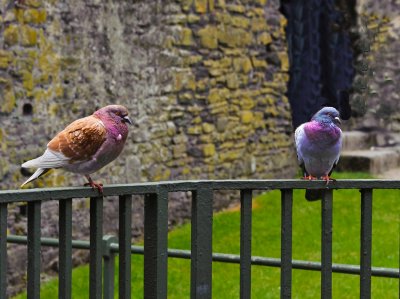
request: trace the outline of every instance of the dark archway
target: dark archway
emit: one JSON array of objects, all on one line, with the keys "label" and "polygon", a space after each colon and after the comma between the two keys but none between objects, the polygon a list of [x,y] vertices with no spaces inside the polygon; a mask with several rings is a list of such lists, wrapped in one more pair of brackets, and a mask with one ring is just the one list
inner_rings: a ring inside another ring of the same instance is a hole
[{"label": "dark archway", "polygon": [[349,95],[351,91],[354,75],[352,41],[350,29],[356,21],[355,0],[348,1],[322,0],[281,0],[281,11],[289,21],[286,30],[289,51],[290,69],[290,77],[288,89],[288,95],[292,110],[293,124],[294,128],[307,121],[323,106],[332,106],[338,109],[343,119],[349,119],[351,115],[351,108],[349,102]]}]

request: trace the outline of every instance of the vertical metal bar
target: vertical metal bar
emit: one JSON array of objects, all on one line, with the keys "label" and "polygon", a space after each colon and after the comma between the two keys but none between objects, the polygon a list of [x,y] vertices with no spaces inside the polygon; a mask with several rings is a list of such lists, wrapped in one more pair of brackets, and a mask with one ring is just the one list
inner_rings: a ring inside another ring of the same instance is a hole
[{"label": "vertical metal bar", "polygon": [[119,197],[119,298],[124,298],[128,299],[131,298],[131,227],[132,219],[131,221],[132,205],[132,195],[124,195]]},{"label": "vertical metal bar", "polygon": [[7,212],[8,204],[6,203],[0,203],[0,298],[6,298],[7,280]]},{"label": "vertical metal bar", "polygon": [[168,193],[166,189],[162,187],[159,187],[157,194],[147,194],[145,197],[145,218],[144,247],[144,298],[167,298],[167,252],[168,216]]},{"label": "vertical metal bar", "polygon": [[212,294],[212,216],[213,190],[208,188],[204,185],[199,185],[198,189],[193,193],[192,206],[192,217],[191,240],[191,299],[202,299],[211,298]]},{"label": "vertical metal bar", "polygon": [[321,298],[326,299],[332,299],[332,189],[325,190],[321,205],[322,207],[322,226],[321,249]]},{"label": "vertical metal bar", "polygon": [[251,251],[252,229],[252,190],[246,189],[241,191],[241,206],[240,239],[240,299],[251,299]]},{"label": "vertical metal bar", "polygon": [[371,298],[371,261],[372,239],[372,189],[362,189],[361,192],[361,235],[360,258],[360,298],[366,299]]},{"label": "vertical metal bar", "polygon": [[103,196],[99,197],[94,197],[90,198],[90,255],[89,292],[89,299],[97,299],[102,298],[102,241],[103,209]]},{"label": "vertical metal bar", "polygon": [[281,297],[286,299],[291,298],[292,280],[292,217],[293,195],[293,189],[282,189],[281,192]]},{"label": "vertical metal bar", "polygon": [[71,299],[72,266],[72,199],[65,199],[59,201],[59,237],[60,241],[59,246],[59,296],[58,294],[59,299]]},{"label": "vertical metal bar", "polygon": [[[114,286],[115,264],[115,253],[111,249],[111,244],[116,244],[118,241],[116,237],[112,235],[107,235],[103,237],[103,281],[103,299],[114,299]],[[119,298],[124,298],[123,296]]]},{"label": "vertical metal bar", "polygon": [[104,276],[104,291],[103,298],[106,299],[110,299],[114,298],[114,285],[115,265],[115,254],[111,254],[110,256],[104,257],[104,264],[103,268],[104,272],[103,278]]},{"label": "vertical metal bar", "polygon": [[28,257],[27,290],[27,299],[40,299],[40,267],[41,263],[40,259],[41,241],[41,233],[40,229],[41,221],[41,201],[28,202]]}]

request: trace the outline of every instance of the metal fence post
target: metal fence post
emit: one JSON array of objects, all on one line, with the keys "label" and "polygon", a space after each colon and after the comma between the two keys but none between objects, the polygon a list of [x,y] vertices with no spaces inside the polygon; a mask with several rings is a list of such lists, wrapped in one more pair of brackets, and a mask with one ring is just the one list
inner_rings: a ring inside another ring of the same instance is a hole
[{"label": "metal fence post", "polygon": [[332,298],[332,189],[325,190],[321,205],[322,210],[321,215],[322,226],[321,241],[321,298],[326,299]]},{"label": "metal fence post", "polygon": [[365,299],[371,298],[371,259],[372,237],[372,189],[361,189],[361,233],[360,240],[361,238],[360,255],[360,298]]},{"label": "metal fence post", "polygon": [[105,235],[103,238],[103,249],[102,253],[103,257],[103,293],[104,291],[103,298],[106,299],[114,299],[114,285],[115,263],[115,253],[111,249],[111,243],[118,243],[118,239],[112,235]]},{"label": "metal fence post", "polygon": [[59,299],[71,299],[72,273],[72,199],[66,199],[59,202],[59,245]]},{"label": "metal fence post", "polygon": [[103,231],[102,227],[103,223],[103,197],[91,197],[90,200],[90,254],[89,293],[89,299],[102,299],[102,238]]},{"label": "metal fence post", "polygon": [[168,241],[167,237],[168,233],[168,191],[164,188],[160,187],[156,194],[146,194],[145,198],[144,237],[144,298],[155,299],[167,298],[167,266],[168,260],[167,251]]},{"label": "metal fence post", "polygon": [[241,206],[240,210],[241,214],[240,221],[240,299],[251,299],[251,253],[252,231],[252,190],[245,189],[241,191],[240,198]]},{"label": "metal fence post", "polygon": [[192,204],[192,217],[191,240],[191,299],[209,299],[212,295],[212,227],[213,221],[212,217],[213,209],[212,205],[213,201],[213,189],[209,189],[207,185],[199,185],[198,189],[193,193]]},{"label": "metal fence post", "polygon": [[41,248],[41,201],[28,202],[28,269],[27,297],[27,299],[40,299],[40,282],[41,260],[40,252]]},{"label": "metal fence post", "polygon": [[293,189],[282,189],[281,192],[281,299],[287,299],[291,298],[292,286],[292,217],[293,195]]},{"label": "metal fence post", "polygon": [[0,298],[6,298],[7,278],[7,223],[7,212],[8,204],[6,203],[0,203]]},{"label": "metal fence post", "polygon": [[132,231],[131,227],[132,221],[132,195],[123,195],[119,197],[119,298],[130,299],[131,297],[131,241],[132,237],[131,235]]}]

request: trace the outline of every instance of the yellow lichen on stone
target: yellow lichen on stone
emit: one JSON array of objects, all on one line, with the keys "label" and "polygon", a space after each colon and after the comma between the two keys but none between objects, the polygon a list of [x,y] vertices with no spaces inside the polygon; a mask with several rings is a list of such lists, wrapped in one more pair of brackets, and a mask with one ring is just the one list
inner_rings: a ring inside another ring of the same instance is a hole
[{"label": "yellow lichen on stone", "polygon": [[231,16],[231,22],[233,26],[246,29],[249,27],[250,23],[249,19],[245,17],[241,16]]},{"label": "yellow lichen on stone", "polygon": [[284,71],[288,71],[289,69],[289,61],[288,54],[285,50],[284,52],[279,52],[278,55],[279,58],[281,63],[281,70]]},{"label": "yellow lichen on stone", "polygon": [[208,134],[214,131],[215,129],[214,125],[209,123],[203,123],[202,126],[203,132],[206,134]]},{"label": "yellow lichen on stone", "polygon": [[180,40],[180,43],[185,46],[189,46],[193,44],[192,30],[189,28],[182,28]]},{"label": "yellow lichen on stone", "polygon": [[42,0],[24,0],[23,3],[26,6],[37,8],[39,8],[42,4]]},{"label": "yellow lichen on stone", "polygon": [[218,37],[216,28],[213,26],[209,25],[197,31],[200,38],[201,47],[202,46],[209,49],[216,49],[218,46]]},{"label": "yellow lichen on stone", "polygon": [[16,99],[13,88],[12,87],[8,85],[3,90],[3,103],[0,108],[0,111],[4,113],[11,113],[15,107],[16,105]]},{"label": "yellow lichen on stone", "polygon": [[32,91],[34,87],[33,78],[33,76],[31,72],[27,71],[23,71],[22,74],[22,81],[24,89],[28,91]]},{"label": "yellow lichen on stone", "polygon": [[265,5],[267,2],[267,0],[256,0],[254,1],[260,5]]},{"label": "yellow lichen on stone", "polygon": [[271,43],[272,42],[272,38],[270,34],[267,32],[262,32],[257,38],[258,43],[265,45],[267,45]]},{"label": "yellow lichen on stone", "polygon": [[263,31],[268,30],[268,26],[265,18],[253,18],[251,21],[251,30],[254,32],[259,31]]},{"label": "yellow lichen on stone", "polygon": [[241,117],[241,121],[243,124],[247,124],[252,122],[253,120],[253,112],[251,111],[242,111],[240,117]]},{"label": "yellow lichen on stone", "polygon": [[179,1],[181,4],[182,10],[185,11],[189,11],[193,3],[193,0],[179,0]]},{"label": "yellow lichen on stone", "polygon": [[221,88],[214,88],[209,91],[209,94],[207,98],[209,104],[214,104],[216,103],[225,101],[229,94],[229,90],[225,88],[219,89]]},{"label": "yellow lichen on stone", "polygon": [[257,57],[252,57],[252,64],[254,68],[261,68],[265,69],[267,68],[267,64],[266,60],[262,59],[258,59]]},{"label": "yellow lichen on stone", "polygon": [[243,47],[247,46],[251,44],[253,40],[253,36],[250,31],[249,33],[248,31],[241,28],[237,28],[230,26],[220,25],[222,26],[218,26],[218,40],[219,42],[228,46],[232,48],[239,47]]},{"label": "yellow lichen on stone", "polygon": [[29,9],[27,9],[23,11],[23,19],[25,23],[40,24],[45,22],[47,18],[47,14],[45,10]]},{"label": "yellow lichen on stone", "polygon": [[246,10],[245,6],[241,5],[237,5],[231,4],[230,5],[226,5],[227,10],[231,12],[238,13],[244,13]]},{"label": "yellow lichen on stone", "polygon": [[194,0],[194,3],[195,9],[197,13],[201,13],[202,14],[207,12],[208,0]]},{"label": "yellow lichen on stone", "polygon": [[29,26],[25,25],[24,25],[20,27],[20,41],[23,46],[34,46],[36,45],[38,40],[37,35],[37,33],[35,29]]},{"label": "yellow lichen on stone", "polygon": [[18,26],[13,24],[5,28],[3,34],[5,43],[11,46],[17,44],[18,42]]},{"label": "yellow lichen on stone", "polygon": [[235,71],[237,72],[241,72],[241,71],[247,74],[248,73],[252,70],[252,65],[251,60],[247,57],[238,57],[233,59],[233,66]]},{"label": "yellow lichen on stone", "polygon": [[5,50],[0,50],[0,69],[4,69],[8,67],[10,64],[13,58],[13,53]]},{"label": "yellow lichen on stone", "polygon": [[241,83],[239,78],[237,74],[235,73],[231,73],[227,75],[226,76],[226,81],[227,87],[231,89],[235,89],[239,88],[240,84]]},{"label": "yellow lichen on stone", "polygon": [[216,152],[215,147],[215,145],[211,143],[212,144],[207,144],[203,146],[203,153],[205,157],[207,157],[214,156]]}]

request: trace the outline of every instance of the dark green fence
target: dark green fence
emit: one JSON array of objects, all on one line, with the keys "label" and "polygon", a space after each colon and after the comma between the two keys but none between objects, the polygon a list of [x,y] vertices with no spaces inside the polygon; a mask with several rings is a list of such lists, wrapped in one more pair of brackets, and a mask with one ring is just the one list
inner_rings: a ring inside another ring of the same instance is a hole
[{"label": "dark green fence", "polygon": [[[167,256],[191,259],[191,298],[211,298],[212,261],[235,263],[240,263],[240,298],[251,298],[251,265],[281,267],[281,298],[292,298],[292,268],[321,271],[321,298],[328,299],[332,297],[332,272],[360,275],[360,298],[371,298],[371,276],[400,278],[399,268],[371,268],[372,209],[372,189],[400,189],[400,181],[358,180],[343,180],[331,183],[321,203],[322,222],[321,235],[321,263],[308,261],[292,260],[292,203],[293,189],[318,188],[325,187],[324,181],[277,180],[228,180],[224,181],[182,181],[106,186],[102,196],[88,188],[64,188],[0,191],[0,298],[6,298],[7,242],[20,243],[27,243],[28,251],[28,263],[27,290],[28,298],[40,298],[40,246],[59,246],[59,298],[71,298],[72,256],[72,248],[90,249],[90,298],[112,298],[113,294],[114,259],[117,252],[119,260],[119,298],[130,298],[131,290],[131,253],[135,252],[144,254],[144,298],[167,298]],[[360,265],[332,264],[332,209],[333,189],[361,189],[361,224]],[[281,236],[281,259],[251,256],[252,190],[281,190],[282,219]],[[241,202],[240,255],[235,255],[212,253],[212,206],[214,190],[241,190]],[[192,214],[191,251],[167,249],[168,217],[168,193],[176,191],[192,191]],[[72,241],[72,199],[90,196],[90,242]],[[41,203],[45,200],[59,200],[59,230],[60,239],[41,238],[40,225],[40,215]],[[7,236],[7,204],[16,202],[28,202],[28,233],[27,237],[15,236]],[[131,246],[131,212],[133,194],[145,194],[145,212],[144,247]],[[119,238],[102,235],[103,196],[119,196]]]}]

